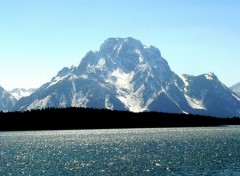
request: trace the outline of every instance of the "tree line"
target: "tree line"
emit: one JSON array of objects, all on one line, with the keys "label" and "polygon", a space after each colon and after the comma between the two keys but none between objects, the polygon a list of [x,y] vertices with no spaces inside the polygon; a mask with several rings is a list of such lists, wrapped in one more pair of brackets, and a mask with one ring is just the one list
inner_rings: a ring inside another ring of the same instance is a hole
[{"label": "tree line", "polygon": [[136,113],[125,111],[120,111],[103,109],[85,108],[80,108],[70,107],[68,108],[50,108],[20,112],[0,112],[0,131],[32,130],[45,130],[88,129],[102,129],[125,128],[151,128],[174,127],[198,127],[211,126],[234,125],[240,125],[240,117],[230,118],[217,118],[215,117],[187,114],[162,113],[158,112],[144,112]]}]

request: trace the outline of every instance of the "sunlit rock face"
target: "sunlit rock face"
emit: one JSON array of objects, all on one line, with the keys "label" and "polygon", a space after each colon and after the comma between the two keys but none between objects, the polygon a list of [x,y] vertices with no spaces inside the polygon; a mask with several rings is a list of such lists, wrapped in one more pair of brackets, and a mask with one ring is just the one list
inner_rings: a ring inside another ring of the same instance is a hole
[{"label": "sunlit rock face", "polygon": [[16,98],[15,98],[8,92],[3,88],[0,85],[0,111],[10,111],[8,110],[12,109],[15,104],[17,100]]}]

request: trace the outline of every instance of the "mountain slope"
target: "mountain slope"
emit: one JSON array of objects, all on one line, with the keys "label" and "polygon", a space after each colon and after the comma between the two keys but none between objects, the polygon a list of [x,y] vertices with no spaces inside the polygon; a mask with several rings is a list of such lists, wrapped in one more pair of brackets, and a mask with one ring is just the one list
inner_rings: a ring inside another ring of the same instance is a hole
[{"label": "mountain slope", "polygon": [[36,89],[31,88],[31,89],[20,88],[16,88],[8,92],[16,99],[19,100],[20,98],[28,96],[32,94]]},{"label": "mountain slope", "polygon": [[[178,113],[189,113],[204,114],[218,116],[235,116],[240,114],[240,102],[232,95],[230,90],[223,85],[215,76],[206,74],[198,77],[184,76],[179,76],[172,71],[167,62],[161,55],[160,51],[156,48],[152,46],[148,47],[144,45],[138,40],[130,38],[109,38],[103,43],[98,51],[89,51],[78,66],[69,68],[65,67],[49,82],[45,84],[30,96],[19,100],[13,110],[19,110],[36,109],[48,107],[86,107],[103,108],[121,110],[129,110],[134,112],[145,111],[154,111]],[[224,108],[225,100],[229,100],[230,105]],[[218,106],[224,109],[218,114]],[[225,96],[221,98],[221,93]],[[217,103],[214,108],[214,103]]]},{"label": "mountain slope", "polygon": [[240,83],[238,83],[234,85],[229,88],[235,93],[240,96]]},{"label": "mountain slope", "polygon": [[16,99],[13,96],[0,86],[0,111],[7,111],[13,108],[14,104],[16,103]]},{"label": "mountain slope", "polygon": [[[220,117],[228,117],[239,116],[240,112],[240,99],[233,94],[232,91],[218,80],[217,76],[212,73],[211,73],[200,75],[198,76],[182,75],[183,80],[184,78],[185,83],[184,94],[187,100],[192,108],[198,111],[194,111],[198,114],[203,114],[215,116]],[[200,109],[201,111],[200,113],[199,111]]]}]

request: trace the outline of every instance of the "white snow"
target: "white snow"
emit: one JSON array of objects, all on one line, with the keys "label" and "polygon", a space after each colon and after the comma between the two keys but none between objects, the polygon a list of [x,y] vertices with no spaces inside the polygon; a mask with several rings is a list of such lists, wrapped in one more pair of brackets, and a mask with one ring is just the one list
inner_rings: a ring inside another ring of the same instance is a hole
[{"label": "white snow", "polygon": [[129,73],[126,73],[122,71],[122,70],[118,68],[111,73],[110,77],[111,78],[106,81],[109,82],[116,87],[117,92],[118,96],[117,97],[125,106],[129,108],[130,111],[137,112],[143,111],[142,95],[143,89],[144,91],[144,86],[142,85],[138,90],[134,90],[134,85],[131,81],[135,73],[133,71]]},{"label": "white snow", "polygon": [[81,91],[79,93],[75,93],[73,96],[73,97],[72,101],[71,106],[76,107],[85,107],[86,109],[87,105],[88,101],[89,101],[87,97],[88,97],[88,94],[83,95],[85,94]]},{"label": "white snow", "polygon": [[87,66],[87,68],[86,68],[88,73],[96,73],[96,70],[98,70],[102,71],[103,69],[103,67],[105,64],[106,63],[105,58],[100,58],[97,64],[95,65],[93,65],[89,63]]},{"label": "white snow", "polygon": [[67,76],[69,75],[67,75],[63,77],[54,77],[54,78],[49,84],[47,87],[48,88],[56,84],[61,81]]},{"label": "white snow", "polygon": [[88,79],[88,75],[84,74],[85,75],[81,75],[80,78],[87,79]]},{"label": "white snow", "polygon": [[230,87],[231,90],[237,94],[240,95],[240,83],[238,83]]},{"label": "white snow", "polygon": [[1,92],[2,96],[1,98],[2,100],[5,96],[5,91],[3,91]]},{"label": "white snow", "polygon": [[187,78],[183,75],[181,74],[177,75],[181,78],[184,83],[185,87],[184,85],[184,91],[187,92],[187,88],[189,85]]},{"label": "white snow", "polygon": [[191,98],[187,95],[184,95],[189,105],[194,109],[205,109],[206,111],[206,108],[204,106],[202,101],[200,100],[196,100],[198,99]]},{"label": "white snow", "polygon": [[105,98],[105,107],[108,109],[113,110],[114,108],[114,107],[111,103],[109,99],[109,95],[106,95]]},{"label": "white snow", "polygon": [[25,97],[31,95],[34,91],[34,89],[29,89],[17,88],[11,91],[8,92],[12,95],[12,96],[18,100],[23,97]]},{"label": "white snow", "polygon": [[62,81],[68,77],[71,81],[72,80],[79,78],[77,76],[70,73],[62,77],[57,76],[52,79],[52,80],[47,87],[48,88]]},{"label": "white snow", "polygon": [[87,66],[87,72],[90,73],[92,72],[95,73],[95,68],[97,68],[93,65],[89,64]]},{"label": "white snow", "polygon": [[115,45],[114,48],[115,51],[117,49],[117,45]]},{"label": "white snow", "polygon": [[[138,69],[140,69],[141,71],[145,71],[148,67],[149,69],[149,65],[146,63],[141,63],[140,65],[139,63]],[[148,74],[148,76],[149,76],[149,75]]]},{"label": "white snow", "polygon": [[117,54],[119,54],[121,49],[122,49],[122,44],[118,47]]},{"label": "white snow", "polygon": [[68,78],[70,80],[75,80],[79,78],[75,75],[69,75]]},{"label": "white snow", "polygon": [[130,86],[130,81],[131,81],[134,74],[134,72],[126,73],[122,71],[122,70],[118,68],[119,69],[114,70],[111,74],[111,77],[114,77],[116,81],[115,83],[116,87],[120,88],[124,88],[129,90],[132,89],[131,84]]},{"label": "white snow", "polygon": [[146,109],[147,111],[148,106],[162,93],[166,93],[165,90],[161,89],[163,90],[157,91],[159,92],[154,92],[152,98],[149,98],[147,101],[144,109]]},{"label": "white snow", "polygon": [[143,62],[144,60],[143,56],[141,54],[139,57],[139,63]]},{"label": "white snow", "polygon": [[213,73],[209,72],[211,73],[205,74],[205,78],[209,80],[213,80]]},{"label": "white snow", "polygon": [[240,97],[236,96],[237,95],[231,94],[239,101],[240,101]]},{"label": "white snow", "polygon": [[206,79],[210,80],[214,80],[213,79],[211,76],[207,75],[205,75]]},{"label": "white snow", "polygon": [[88,99],[87,100],[88,94],[83,95],[85,94],[82,91],[78,92],[77,93],[76,88],[75,81],[72,81],[72,101],[71,106],[76,107],[87,107]]},{"label": "white snow", "polygon": [[181,78],[185,85],[186,86],[190,85],[189,84],[188,81],[185,77],[185,76],[181,74],[177,75]]},{"label": "white snow", "polygon": [[67,106],[67,102],[65,96],[63,94],[60,99],[59,106],[60,107],[65,108]]},{"label": "white snow", "polygon": [[51,95],[48,95],[48,96],[42,99],[41,100],[37,99],[31,104],[26,108],[27,110],[36,109],[41,109],[47,107],[47,104],[51,97]]},{"label": "white snow", "polygon": [[104,65],[106,62],[104,58],[102,58],[97,62],[99,63],[95,66],[97,69],[101,69]]},{"label": "white snow", "polygon": [[76,87],[74,79],[72,82],[71,80],[72,86],[72,95],[75,95],[76,93]]},{"label": "white snow", "polygon": [[181,111],[185,114],[189,114],[189,113],[183,110]]},{"label": "white snow", "polygon": [[143,62],[144,61],[144,57],[142,56],[141,51],[136,49],[135,51],[139,56],[139,63]]}]

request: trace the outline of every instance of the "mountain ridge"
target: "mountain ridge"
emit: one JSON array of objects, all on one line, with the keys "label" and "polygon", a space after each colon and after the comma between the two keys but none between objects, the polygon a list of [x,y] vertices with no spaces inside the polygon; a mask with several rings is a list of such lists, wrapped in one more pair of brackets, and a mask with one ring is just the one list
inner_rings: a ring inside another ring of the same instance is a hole
[{"label": "mountain ridge", "polygon": [[7,91],[2,87],[0,85],[0,111],[7,111],[12,108],[13,108],[13,107],[15,104],[17,100],[15,97],[14,97]]},{"label": "mountain ridge", "polygon": [[240,82],[239,82],[235,84],[230,87],[231,90],[235,93],[240,96]]},{"label": "mountain ridge", "polygon": [[126,38],[110,38],[105,40],[98,51],[89,51],[83,58],[78,66],[65,67],[54,76],[51,81],[42,86],[30,96],[21,98],[12,110],[22,110],[39,109],[49,107],[74,107],[105,108],[115,110],[127,110],[135,112],[150,111],[177,113],[187,113],[216,116],[221,117],[231,117],[240,115],[240,101],[232,94],[231,90],[219,81],[216,75],[212,73],[203,74],[198,76],[182,75],[178,75],[172,71],[167,62],[162,56],[160,51],[155,46],[145,46],[139,40],[130,37]]},{"label": "mountain ridge", "polygon": [[35,91],[37,90],[33,88],[25,89],[27,88],[15,88],[12,90],[8,91],[14,98],[18,100],[23,97],[29,96],[30,95]]}]

